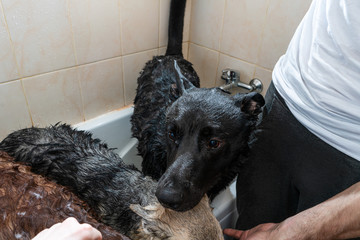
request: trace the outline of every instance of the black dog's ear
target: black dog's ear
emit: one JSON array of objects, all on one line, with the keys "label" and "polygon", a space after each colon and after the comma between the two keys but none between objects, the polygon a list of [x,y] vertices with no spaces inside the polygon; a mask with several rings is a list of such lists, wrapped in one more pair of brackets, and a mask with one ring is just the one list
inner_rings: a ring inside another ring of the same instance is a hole
[{"label": "black dog's ear", "polygon": [[[170,89],[170,97],[172,101],[174,101],[179,98],[182,94],[186,93],[186,91],[181,94],[177,84],[173,83],[175,84],[171,84]],[[187,82],[184,82],[184,89],[190,89],[195,86],[189,81],[185,81]]]},{"label": "black dog's ear", "polygon": [[[180,96],[186,93],[186,89],[190,89],[195,87],[191,82],[187,80],[185,76],[183,75],[179,66],[176,60],[174,62],[175,75],[176,81],[176,85],[177,91],[179,95]],[[173,90],[173,87],[172,88]]]},{"label": "black dog's ear", "polygon": [[241,111],[251,116],[257,116],[262,111],[261,109],[263,105],[264,107],[265,101],[261,94],[254,92],[250,92],[252,93],[244,94],[238,94],[234,95],[235,105],[241,108]]}]

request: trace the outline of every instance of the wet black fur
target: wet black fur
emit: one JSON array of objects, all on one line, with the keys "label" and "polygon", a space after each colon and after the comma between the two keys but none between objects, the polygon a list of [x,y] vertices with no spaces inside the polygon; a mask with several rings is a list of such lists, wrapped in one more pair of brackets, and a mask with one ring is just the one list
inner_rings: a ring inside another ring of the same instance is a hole
[{"label": "wet black fur", "polygon": [[[143,173],[160,181],[156,193],[158,200],[165,206],[181,212],[190,209],[196,205],[204,194],[208,193],[209,197],[213,198],[231,182],[239,171],[241,160],[248,152],[248,143],[249,136],[253,130],[259,113],[264,103],[263,97],[258,93],[240,94],[233,97],[218,88],[209,89],[199,88],[199,79],[189,62],[182,58],[181,47],[183,24],[183,19],[185,8],[185,0],[173,0],[171,4],[169,30],[169,42],[177,42],[177,45],[168,44],[167,55],[154,58],[147,63],[138,81],[137,93],[134,102],[134,113],[131,119],[133,136],[139,140],[138,151],[143,158],[142,167]],[[214,139],[221,141],[221,147],[215,149],[209,148],[209,142]],[[175,135],[175,139],[170,139],[169,135]],[[172,8],[181,3],[182,7]]]},{"label": "wet black fur", "polygon": [[131,118],[133,136],[139,140],[138,146],[138,150],[143,159],[142,164],[142,170],[145,175],[149,175],[155,179],[159,179],[166,169],[166,134],[165,119],[167,108],[176,100],[176,96],[170,93],[173,91],[178,91],[174,87],[177,74],[174,70],[174,61],[177,61],[182,69],[186,69],[183,73],[189,80],[197,86],[199,81],[197,76],[190,63],[179,56],[157,56],[147,63],[141,75],[138,79],[138,83],[137,94],[134,101],[135,106],[133,114]]},{"label": "wet black fur", "polygon": [[[248,140],[255,127],[258,115],[264,103],[263,97],[259,93],[241,94],[231,96],[219,89],[215,88],[206,89],[202,88],[192,88],[185,93],[168,108],[166,117],[167,151],[167,169],[159,181],[156,194],[160,202],[165,205],[180,211],[193,208],[205,193],[212,199],[221,191],[226,188],[241,170],[239,170],[249,151]],[[213,146],[214,140],[217,145]]]},{"label": "wet black fur", "polygon": [[159,179],[166,169],[166,163],[165,126],[165,116],[167,108],[177,99],[176,94],[170,94],[177,91],[175,85],[177,73],[174,69],[175,60],[183,72],[182,73],[186,78],[184,83],[186,88],[190,86],[189,82],[196,87],[200,87],[199,79],[191,63],[184,59],[182,53],[182,42],[184,17],[186,0],[171,0],[169,22],[168,47],[165,56],[156,56],[146,64],[137,80],[138,85],[137,92],[134,102],[135,107],[133,115],[131,119],[133,136],[139,140],[138,151],[143,158],[142,165],[142,170],[145,175],[149,175],[155,179]]},{"label": "wet black fur", "polygon": [[154,194],[156,183],[148,177],[144,177],[142,173],[133,166],[125,165],[121,158],[98,139],[93,139],[90,133],[74,130],[68,125],[57,125],[47,128],[34,128],[22,129],[11,134],[0,143],[0,149],[6,152],[17,160],[31,166],[32,171],[36,173],[47,177],[62,185],[70,187],[73,192],[90,205],[97,215],[97,219],[101,221],[126,235],[132,230],[136,229],[140,221],[140,217],[129,208],[129,204],[138,204],[145,206],[152,202],[156,201]]}]

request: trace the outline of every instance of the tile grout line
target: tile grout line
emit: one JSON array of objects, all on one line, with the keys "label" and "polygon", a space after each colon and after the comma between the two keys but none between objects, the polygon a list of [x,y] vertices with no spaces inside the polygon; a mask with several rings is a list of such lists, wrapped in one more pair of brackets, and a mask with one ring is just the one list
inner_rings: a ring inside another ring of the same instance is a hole
[{"label": "tile grout line", "polygon": [[[268,17],[268,14],[270,6],[270,0],[267,1],[267,6],[265,16],[264,22],[262,28],[261,34],[259,47],[258,48],[256,65],[258,65],[259,60],[262,48],[262,45],[264,40],[263,37],[264,39],[264,34],[267,21],[266,21]],[[253,75],[253,79],[254,77],[255,79],[256,69],[254,69]]]},{"label": "tile grout line", "polygon": [[124,66],[123,49],[123,43],[122,39],[123,33],[121,17],[121,0],[118,0],[118,4],[119,22],[120,30],[119,28],[120,34],[120,42],[121,60],[121,64],[122,72],[121,70],[122,75],[122,79],[123,97],[122,95],[123,99],[124,105],[126,104],[126,100],[125,85],[125,75]]},{"label": "tile grout line", "polygon": [[218,52],[217,62],[216,69],[215,79],[214,86],[216,86],[217,78],[218,80],[217,75],[219,70],[220,60],[220,56],[221,46],[223,38],[224,28],[224,24],[225,14],[227,6],[227,0],[224,1],[224,6],[222,19],[221,28],[221,34],[219,39],[218,48],[219,49]]},{"label": "tile grout line", "polygon": [[73,25],[70,12],[70,4],[69,0],[67,0],[66,3],[67,11],[67,15],[70,25],[71,34],[72,38],[72,45],[75,61],[75,65],[79,65],[76,49],[75,44],[75,38],[74,34]]},{"label": "tile grout line", "polygon": [[118,14],[119,28],[120,28],[119,31],[119,35],[120,49],[121,55],[119,56],[124,56],[123,53],[123,38],[122,40],[123,32],[122,26],[121,15],[121,2],[120,2],[121,0],[116,1],[118,2],[118,12],[119,16]]},{"label": "tile grout line", "polygon": [[72,20],[70,10],[70,4],[69,0],[67,0],[66,3],[67,11],[67,15],[70,25],[71,34],[72,38],[72,45],[74,54],[75,62],[74,70],[76,71],[77,81],[78,87],[79,87],[81,103],[82,111],[82,118],[84,122],[85,120],[85,109],[83,93],[80,76],[80,72],[79,63],[77,55],[77,53],[75,45],[75,38]]},{"label": "tile grout line", "polygon": [[[75,69],[81,67],[90,65],[104,62],[113,60],[118,58],[122,58],[123,61],[124,57],[130,56],[132,55],[139,54],[151,51],[157,50],[159,48],[152,48],[154,49],[150,49],[143,51],[133,53],[122,56],[117,56],[105,59],[98,60],[91,62],[85,63],[80,65],[67,67],[53,70],[51,71],[39,73],[37,74],[24,77],[6,81],[0,83],[0,85],[3,84],[16,81],[30,78],[44,75],[66,70]],[[254,63],[249,62],[240,58],[230,55],[229,54],[214,50],[202,45],[189,41],[185,42],[182,43],[188,43],[188,56],[189,58],[190,50],[190,45],[193,44],[196,46],[215,52],[217,52],[226,56],[230,57],[248,64],[253,65],[267,71],[273,71],[273,69],[270,69]]]},{"label": "tile grout line", "polygon": [[159,53],[160,45],[160,31],[161,25],[160,27],[161,19],[161,7],[162,3],[161,5],[161,0],[158,0],[159,7],[158,8],[158,12],[159,10],[158,15],[158,51]]},{"label": "tile grout line", "polygon": [[10,44],[12,52],[12,54],[14,58],[16,64],[17,70],[17,72],[20,80],[22,77],[22,75],[21,70],[16,57],[14,43],[13,43],[9,28],[5,14],[4,8],[3,5],[2,0],[0,0],[0,5],[1,13],[3,14],[4,20],[5,25],[8,36],[8,37]]},{"label": "tile grout line", "polygon": [[117,56],[99,60],[94,61],[86,63],[80,65],[76,65],[63,68],[55,69],[50,71],[38,73],[33,75],[26,76],[24,77],[11,80],[5,81],[1,83],[0,84],[7,83],[15,81],[22,79],[26,79],[30,78],[44,75],[54,73],[61,71],[67,70],[74,69],[81,67],[90,65],[104,62],[109,61],[120,58],[124,59],[123,58],[125,57],[137,54],[139,54],[156,50],[158,50],[158,48],[151,48],[153,49],[149,49],[142,51],[133,53],[121,56]]},{"label": "tile grout line", "polygon": [[234,58],[248,64],[255,65],[253,66],[259,67],[265,70],[271,71],[273,70],[262,66],[255,63],[250,62],[235,56],[230,55],[230,54],[215,50],[202,45],[197,43],[191,42],[190,43],[195,45],[206,49],[214,52],[219,52],[219,53],[229,57]]},{"label": "tile grout line", "polygon": [[224,22],[227,5],[227,0],[224,1],[224,6],[222,20],[220,34],[221,34],[219,40],[218,47],[220,53],[221,50],[221,46],[223,38],[224,30]]}]

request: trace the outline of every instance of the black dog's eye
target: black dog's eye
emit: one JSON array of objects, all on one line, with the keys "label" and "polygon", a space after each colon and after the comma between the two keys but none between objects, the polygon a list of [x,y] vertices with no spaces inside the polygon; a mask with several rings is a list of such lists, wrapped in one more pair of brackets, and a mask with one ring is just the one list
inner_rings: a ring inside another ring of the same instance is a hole
[{"label": "black dog's eye", "polygon": [[210,139],[210,141],[208,143],[208,147],[212,149],[215,149],[221,146],[222,142],[222,141],[215,139]]},{"label": "black dog's eye", "polygon": [[168,134],[169,139],[172,139],[170,140],[175,141],[176,140],[176,136],[174,132],[173,131],[169,131]]}]

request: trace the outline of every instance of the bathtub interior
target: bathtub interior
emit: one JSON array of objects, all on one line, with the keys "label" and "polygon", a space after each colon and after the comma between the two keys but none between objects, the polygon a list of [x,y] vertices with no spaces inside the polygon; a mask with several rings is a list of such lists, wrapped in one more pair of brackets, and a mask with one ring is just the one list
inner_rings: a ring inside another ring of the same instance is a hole
[{"label": "bathtub interior", "polygon": [[133,107],[129,107],[118,111],[114,111],[97,117],[93,119],[74,125],[78,130],[83,130],[92,132],[94,137],[98,138],[105,142],[110,148],[114,148],[114,151],[118,153],[125,163],[130,164],[134,164],[137,168],[141,169],[141,157],[137,155],[137,139],[132,138],[131,132],[131,128],[130,117],[133,111]]},{"label": "bathtub interior", "polygon": [[[107,143],[109,147],[114,148],[126,164],[133,164],[141,170],[141,157],[137,155],[137,140],[131,137],[131,127],[130,118],[133,112],[132,106],[118,111],[114,111],[84,122],[74,125],[75,128],[92,132],[94,137],[96,137]],[[237,216],[235,197],[236,195],[235,181],[231,185],[214,199],[211,204],[214,209],[213,211],[220,223],[222,228],[234,227],[236,222]]]}]

